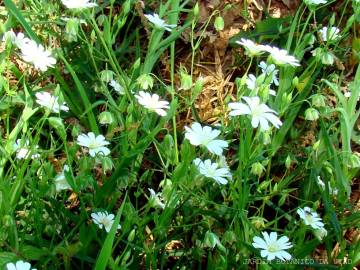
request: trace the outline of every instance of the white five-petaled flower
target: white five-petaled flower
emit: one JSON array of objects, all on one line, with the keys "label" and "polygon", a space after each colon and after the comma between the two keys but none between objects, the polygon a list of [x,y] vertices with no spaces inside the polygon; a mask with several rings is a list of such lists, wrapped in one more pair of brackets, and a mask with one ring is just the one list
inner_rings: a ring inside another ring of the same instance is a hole
[{"label": "white five-petaled flower", "polygon": [[[107,233],[108,232],[110,231],[114,222],[114,218],[115,218],[114,214],[110,214],[106,211],[102,212],[100,212],[92,213],[91,216],[93,220],[93,222],[102,230],[103,226]],[[119,224],[117,229],[121,229],[121,224],[120,226]]]},{"label": "white five-petaled flower", "polygon": [[156,207],[154,208],[159,207],[163,209],[165,208],[165,205],[162,198],[160,193],[156,193],[153,189],[149,188],[148,189],[150,193],[150,197],[149,200],[151,204],[151,206]]},{"label": "white five-petaled flower", "polygon": [[38,44],[35,41],[31,40],[30,41],[23,44],[20,48],[22,54],[21,56],[23,60],[30,63],[34,65],[35,68],[40,70],[42,71],[46,71],[49,67],[53,67],[53,65],[57,63],[55,58],[51,56],[51,52],[46,50],[45,49],[42,45]]},{"label": "white five-petaled flower", "polygon": [[[331,186],[330,182],[328,182],[328,186],[329,194],[334,195],[332,196],[336,196],[338,193],[338,189],[336,188],[333,189]],[[321,189],[325,191],[326,189],[325,183],[324,182],[321,178],[320,176],[317,177],[317,181],[318,185],[322,188]]]},{"label": "white five-petaled flower", "polygon": [[228,114],[231,116],[246,115],[250,115],[252,119],[251,118],[251,123],[253,128],[257,128],[260,124],[261,129],[265,131],[269,130],[270,127],[268,122],[271,122],[274,126],[274,127],[278,128],[283,124],[280,120],[276,115],[277,113],[273,110],[269,108],[266,104],[260,102],[260,98],[256,96],[257,97],[242,97],[247,104],[236,102],[229,103],[228,106],[233,110]]},{"label": "white five-petaled flower", "polygon": [[6,41],[8,38],[11,42],[11,43],[15,45],[16,47],[21,48],[25,44],[30,42],[31,40],[25,36],[22,32],[20,32],[16,34],[12,31],[14,30],[10,30],[6,32],[5,33],[3,37],[2,41]]},{"label": "white five-petaled flower", "polygon": [[161,116],[166,116],[166,111],[164,110],[169,108],[169,102],[160,100],[160,97],[156,94],[151,95],[151,94],[140,90],[139,95],[135,95],[135,96],[139,103],[149,110],[154,111]]},{"label": "white five-petaled flower", "polygon": [[109,83],[109,84],[114,90],[120,94],[123,94],[121,95],[125,94],[124,88],[115,80],[111,80]]},{"label": "white five-petaled flower", "polygon": [[271,83],[274,83],[277,87],[279,84],[279,82],[277,78],[277,73],[278,75],[279,70],[277,70],[274,64],[271,64],[269,65],[263,61],[262,60],[258,66],[261,68],[263,74],[264,73],[272,76],[272,80]]},{"label": "white five-petaled flower", "polygon": [[187,127],[185,127],[186,131],[185,136],[185,138],[189,140],[191,144],[197,146],[201,145],[206,147],[210,152],[220,156],[222,153],[224,148],[228,147],[228,143],[226,141],[222,140],[216,140],[220,133],[220,131],[207,126],[202,127],[198,122],[196,122],[191,125],[191,128]]},{"label": "white five-petaled flower", "polygon": [[35,270],[37,269],[31,268],[31,264],[27,262],[20,260],[15,263],[7,263],[6,265],[6,269],[9,270]]},{"label": "white five-petaled flower", "polygon": [[283,49],[280,49],[276,47],[268,46],[270,45],[265,45],[264,48],[269,54],[270,52],[270,57],[275,64],[280,66],[287,65],[296,66],[300,66],[300,64],[298,60],[293,56],[289,55],[288,51]]},{"label": "white five-petaled flower", "polygon": [[155,25],[155,27],[160,28],[158,29],[163,29],[170,32],[173,31],[171,30],[177,26],[173,24],[166,24],[164,20],[160,18],[158,14],[154,13],[155,14],[148,14],[144,15],[149,21]]},{"label": "white five-petaled flower", "polygon": [[64,165],[63,171],[58,175],[55,178],[56,192],[58,192],[62,190],[66,190],[71,189],[71,187],[67,181],[65,175],[65,171],[69,171],[69,167],[68,165]]},{"label": "white five-petaled flower", "polygon": [[45,92],[39,92],[35,94],[35,95],[37,99],[36,102],[40,105],[46,108],[55,113],[59,113],[61,110],[66,112],[70,109],[65,105],[65,102],[59,104],[59,98],[50,94],[51,93]]},{"label": "white five-petaled flower", "polygon": [[197,167],[200,173],[201,174],[209,178],[211,178],[215,180],[218,184],[224,185],[228,183],[228,179],[232,179],[232,175],[227,167],[220,168],[218,163],[212,163],[210,159],[204,161],[200,160],[202,159],[196,158],[193,162]]},{"label": "white five-petaled flower", "polygon": [[88,1],[90,0],[61,0],[62,2],[67,8],[72,9],[78,9],[87,8],[96,7],[97,5],[96,3],[92,3]]},{"label": "white five-petaled flower", "polygon": [[95,137],[95,135],[92,131],[87,134],[82,134],[78,136],[77,140],[77,144],[81,146],[86,147],[90,150],[89,151],[90,156],[94,157],[98,154],[105,156],[107,156],[110,152],[110,150],[104,145],[108,145],[111,144],[107,141],[106,141],[104,136],[103,135],[99,135]]},{"label": "white five-petaled flower", "polygon": [[[16,155],[17,159],[24,159],[28,158],[29,154],[30,154],[31,150],[29,147],[29,142],[28,140],[23,143],[22,143],[21,139],[17,139],[14,145],[13,144],[13,148],[16,152]],[[39,154],[35,153],[34,152],[31,156],[32,159],[37,158],[40,156]],[[36,150],[38,147],[39,146],[35,146]]]},{"label": "white five-petaled flower", "polygon": [[275,232],[271,232],[270,235],[266,232],[262,232],[263,238],[256,236],[253,238],[253,242],[252,245],[256,248],[261,249],[261,257],[265,258],[265,257],[270,261],[276,258],[278,258],[281,260],[288,260],[293,256],[284,250],[291,248],[292,244],[289,242],[289,238],[285,236],[283,236],[278,239],[277,238],[277,233]]},{"label": "white five-petaled flower", "polygon": [[341,31],[337,27],[333,27],[327,28],[329,27],[324,27],[318,31],[320,35],[322,40],[325,41],[334,41],[340,38],[339,32]]},{"label": "white five-petaled flower", "polygon": [[308,207],[304,207],[303,209],[301,208],[300,207],[297,211],[297,213],[304,222],[306,226],[307,225],[308,225],[315,229],[319,229],[323,227],[324,227],[324,223],[323,223],[321,218],[319,217],[317,213]]},{"label": "white five-petaled flower", "polygon": [[315,6],[321,4],[326,4],[327,2],[327,0],[304,0],[304,3],[309,6]]},{"label": "white five-petaled flower", "polygon": [[245,54],[246,54],[251,57],[258,56],[264,53],[265,51],[265,49],[263,45],[257,44],[252,41],[252,40],[241,38],[240,41],[236,41],[237,44],[242,45],[245,49]]}]

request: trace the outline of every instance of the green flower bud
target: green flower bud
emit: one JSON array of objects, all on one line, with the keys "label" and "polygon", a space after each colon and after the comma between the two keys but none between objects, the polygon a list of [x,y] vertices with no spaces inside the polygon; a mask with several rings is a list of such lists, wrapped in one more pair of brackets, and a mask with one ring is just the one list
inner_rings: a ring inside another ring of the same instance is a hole
[{"label": "green flower bud", "polygon": [[113,80],[115,73],[113,71],[109,70],[104,70],[100,72],[100,78],[103,82],[108,83]]},{"label": "green flower bud", "polygon": [[56,132],[60,137],[63,140],[67,139],[66,138],[66,132],[64,124],[62,119],[58,117],[49,117],[48,120],[51,127],[53,127]]},{"label": "green flower bud", "polygon": [[269,132],[267,131],[266,131],[262,133],[262,141],[264,145],[267,145],[271,143],[271,137]]},{"label": "green flower bud", "polygon": [[314,121],[318,119],[319,117],[319,113],[316,109],[312,108],[308,108],[305,112],[305,119],[310,121]]},{"label": "green flower bud", "polygon": [[265,229],[265,223],[266,219],[263,218],[258,216],[254,216],[256,217],[251,217],[250,220],[251,220],[251,224],[254,225],[255,228],[259,230],[263,229],[264,227]]},{"label": "green flower bud", "polygon": [[198,17],[199,13],[199,7],[198,2],[197,2],[194,7],[193,9],[193,13],[195,17]]},{"label": "green flower bud", "polygon": [[318,141],[317,141],[313,144],[313,148],[315,151],[318,150],[319,147],[321,142],[319,139]]},{"label": "green flower bud", "polygon": [[186,90],[192,89],[191,88],[193,83],[192,82],[192,77],[188,74],[187,74],[185,69],[181,69],[180,71],[180,75],[181,89]]},{"label": "green flower bud", "polygon": [[134,239],[136,234],[136,229],[133,229],[129,234],[127,239],[129,242],[133,242]]},{"label": "green flower bud", "polygon": [[214,26],[217,31],[222,31],[224,28],[224,21],[222,17],[220,16],[219,16],[215,19]]},{"label": "green flower bud", "polygon": [[140,76],[137,80],[137,82],[142,89],[147,90],[149,88],[151,89],[153,86],[153,82],[154,84],[152,76],[149,74],[144,74]]},{"label": "green flower bud", "polygon": [[294,85],[297,89],[299,85],[299,78],[296,76],[295,76],[292,81],[293,87]]},{"label": "green flower bud", "polygon": [[259,176],[261,176],[264,171],[265,171],[265,167],[259,162],[255,162],[257,163],[252,164],[251,171],[252,174]]},{"label": "green flower bud", "polygon": [[77,41],[77,37],[79,26],[79,19],[75,18],[69,18],[71,19],[67,20],[65,28],[66,38],[69,42]]},{"label": "green flower bud", "polygon": [[312,96],[312,105],[315,107],[325,107],[326,103],[325,105],[325,98],[324,96],[320,94],[317,94]]},{"label": "green flower bud", "polygon": [[285,166],[288,170],[291,166],[292,160],[291,159],[289,155],[288,155],[285,161]]},{"label": "green flower bud", "polygon": [[105,111],[99,114],[101,115],[98,116],[99,122],[100,124],[105,125],[112,124],[114,122],[114,118],[111,112],[107,111]]},{"label": "green flower bud", "polygon": [[319,241],[322,241],[324,237],[328,236],[327,235],[327,230],[325,228],[322,228],[314,230],[314,232],[313,232],[316,237],[317,237]]},{"label": "green flower bud", "polygon": [[327,65],[333,65],[334,61],[334,56],[329,52],[324,52],[321,56],[321,60],[322,64]]}]

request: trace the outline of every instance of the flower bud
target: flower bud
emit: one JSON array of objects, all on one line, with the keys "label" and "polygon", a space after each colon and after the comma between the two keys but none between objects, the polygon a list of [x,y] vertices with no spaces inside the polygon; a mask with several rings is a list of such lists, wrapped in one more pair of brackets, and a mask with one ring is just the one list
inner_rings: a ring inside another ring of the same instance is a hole
[{"label": "flower bud", "polygon": [[114,76],[114,72],[110,70],[104,70],[100,72],[100,78],[103,82],[108,83],[113,80]]},{"label": "flower bud", "polygon": [[136,229],[133,229],[129,234],[127,239],[129,242],[133,242],[134,239],[136,234]]},{"label": "flower bud", "polygon": [[141,75],[137,80],[138,85],[139,84],[142,89],[147,90],[149,88],[151,89],[153,86],[153,79],[150,74],[145,74]]},{"label": "flower bud", "polygon": [[193,13],[196,18],[199,14],[199,7],[198,2],[197,2],[194,7],[193,9]]},{"label": "flower bud", "polygon": [[312,105],[315,107],[325,107],[326,103],[325,105],[325,98],[324,96],[320,94],[317,94],[312,96]]},{"label": "flower bud", "polygon": [[292,160],[291,159],[289,155],[288,155],[285,161],[285,166],[288,170],[291,166]]},{"label": "flower bud", "polygon": [[319,228],[321,229],[317,229],[314,231],[314,235],[319,239],[317,240],[322,241],[325,236],[326,238],[327,234],[327,230],[324,228]]},{"label": "flower bud", "polygon": [[185,69],[181,69],[180,71],[180,75],[181,89],[186,90],[187,90],[191,89],[192,85],[192,77],[188,74],[187,74]]},{"label": "flower bud", "polygon": [[224,28],[224,21],[222,17],[220,16],[219,16],[215,19],[214,26],[217,31],[222,31]]},{"label": "flower bud", "polygon": [[353,153],[350,155],[348,167],[353,168],[359,168],[360,166],[360,157],[356,154],[358,153]]},{"label": "flower bud", "polygon": [[265,167],[259,162],[255,162],[257,163],[252,164],[251,171],[252,174],[259,176],[261,176],[265,169]]},{"label": "flower bud", "polygon": [[319,117],[319,113],[316,109],[312,108],[308,108],[305,112],[305,119],[310,121],[314,121],[318,119]]},{"label": "flower bud", "polygon": [[107,111],[105,111],[99,114],[101,115],[98,116],[99,122],[100,124],[105,125],[112,124],[114,122],[114,118],[111,112]]}]

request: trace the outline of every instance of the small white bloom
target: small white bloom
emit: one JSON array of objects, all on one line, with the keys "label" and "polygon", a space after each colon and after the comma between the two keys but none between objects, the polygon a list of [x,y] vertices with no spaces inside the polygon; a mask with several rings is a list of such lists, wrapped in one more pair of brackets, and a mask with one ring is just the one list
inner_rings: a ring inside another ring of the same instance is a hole
[{"label": "small white bloom", "polygon": [[106,147],[104,146],[111,144],[107,141],[106,141],[104,136],[103,135],[99,135],[95,137],[95,135],[92,131],[87,134],[82,134],[78,136],[77,140],[77,144],[81,146],[86,147],[90,150],[89,151],[90,156],[94,157],[98,154],[105,156],[109,155],[110,154],[110,150]]},{"label": "small white bloom", "polygon": [[22,57],[24,61],[28,62],[34,65],[35,68],[40,70],[42,71],[46,71],[49,67],[53,67],[54,64],[56,64],[56,59],[51,56],[51,52],[46,50],[45,49],[42,45],[38,45],[35,41],[31,40],[30,41],[22,45],[20,48],[22,54],[21,57]]},{"label": "small white bloom", "polygon": [[222,140],[216,140],[220,133],[220,131],[215,129],[213,130],[211,127],[207,126],[203,127],[197,122],[196,122],[191,125],[191,128],[187,127],[185,127],[186,131],[185,136],[185,138],[189,140],[191,144],[197,146],[202,145],[206,147],[210,152],[215,154],[218,155],[222,155],[223,149],[227,147],[228,147],[228,143],[226,141]]},{"label": "small white bloom", "polygon": [[[336,188],[333,189],[331,186],[330,182],[328,182],[328,186],[329,194],[334,195],[332,196],[336,196],[338,193],[338,189]],[[318,184],[322,189],[323,190],[325,191],[326,189],[325,184],[322,179],[318,175],[317,180]]]},{"label": "small white bloom", "polygon": [[169,107],[169,102],[160,100],[158,95],[156,94],[151,95],[151,94],[140,90],[139,95],[135,95],[135,96],[139,103],[149,110],[154,111],[161,116],[166,116],[166,111],[163,109],[168,109]]},{"label": "small white bloom", "polygon": [[116,81],[115,80],[111,80],[109,83],[110,86],[117,92],[122,95],[125,94],[124,88]]},{"label": "small white bloom", "polygon": [[282,238],[277,239],[277,233],[275,232],[271,232],[270,235],[266,232],[262,232],[263,238],[261,238],[257,236],[254,237],[252,245],[256,248],[261,249],[261,257],[265,258],[266,256],[268,261],[270,261],[276,258],[278,258],[281,260],[290,260],[292,256],[287,252],[284,250],[291,248],[292,244],[289,242],[289,238],[285,236],[280,237]]},{"label": "small white bloom", "polygon": [[267,75],[271,75],[272,77],[271,83],[273,83],[277,86],[279,85],[279,81],[278,81],[277,77],[279,70],[277,70],[274,64],[267,65],[264,61],[261,61],[259,65],[258,65],[261,69],[263,74],[264,72]]},{"label": "small white bloom", "polygon": [[40,105],[46,108],[55,113],[59,113],[61,110],[66,112],[70,109],[65,105],[65,102],[59,104],[58,97],[54,96],[47,92],[39,92],[35,94],[35,95],[37,99],[36,102]]},{"label": "small white bloom", "polygon": [[270,57],[275,64],[280,66],[287,65],[296,66],[300,66],[300,64],[298,60],[293,56],[289,55],[287,50],[276,48],[278,47],[272,47],[268,45],[267,45],[263,47],[265,48],[265,50],[270,53]]},{"label": "small white bloom", "polygon": [[229,103],[228,106],[233,110],[228,114],[231,116],[246,115],[250,115],[252,119],[251,118],[251,123],[253,128],[257,128],[260,124],[261,129],[265,131],[269,130],[270,126],[269,126],[268,122],[271,122],[274,126],[274,127],[278,128],[283,124],[280,120],[276,115],[277,113],[271,109],[264,103],[260,104],[260,97],[242,97],[246,102],[247,104],[242,103],[238,102]]},{"label": "small white bloom", "polygon": [[252,40],[241,38],[240,41],[236,41],[237,44],[242,45],[245,49],[245,54],[246,54],[251,57],[258,56],[264,53],[265,51],[265,47],[262,45],[257,44],[252,41]]},{"label": "small white bloom", "polygon": [[[24,159],[28,158],[29,154],[30,154],[31,150],[29,147],[29,142],[28,140],[23,143],[22,143],[21,139],[17,139],[17,140],[13,146],[13,147],[17,154],[16,155],[17,159]],[[31,157],[32,159],[40,157],[40,155],[36,153],[35,153],[31,155]],[[38,147],[39,146],[35,146],[36,150]]]},{"label": "small white bloom", "polygon": [[25,44],[30,42],[31,40],[25,36],[22,32],[20,32],[17,34],[14,33],[13,30],[12,30],[5,32],[5,33],[2,40],[3,42],[9,39],[11,42],[13,44],[19,48],[21,48]]},{"label": "small white bloom", "polygon": [[149,21],[155,25],[155,27],[160,28],[158,29],[163,29],[170,32],[172,31],[172,29],[176,27],[176,25],[170,24],[166,24],[164,20],[160,18],[158,14],[154,13],[155,14],[148,14],[144,15]]},{"label": "small white bloom", "polygon": [[78,9],[87,8],[96,7],[97,5],[96,3],[92,3],[88,1],[90,0],[61,0],[62,2],[67,8],[72,9]]},{"label": "small white bloom", "polygon": [[65,171],[69,171],[69,169],[68,165],[64,165],[63,171],[58,175],[55,178],[56,192],[58,192],[62,190],[66,190],[71,189],[71,187],[67,181],[65,175]]},{"label": "small white bloom", "polygon": [[31,268],[31,264],[27,262],[20,260],[18,261],[14,264],[15,263],[7,263],[6,265],[6,269],[9,270],[37,270],[33,268]]},{"label": "small white bloom", "polygon": [[326,4],[327,2],[327,0],[304,0],[304,3],[309,6],[315,6],[321,4]]},{"label": "small white bloom", "polygon": [[228,182],[227,178],[231,180],[232,176],[228,168],[225,167],[221,168],[218,163],[212,163],[210,159],[203,161],[198,158],[193,161],[193,163],[198,167],[199,173],[207,177],[214,179],[218,184],[223,185],[227,184]]},{"label": "small white bloom", "polygon": [[[102,230],[103,226],[107,233],[108,232],[110,231],[112,226],[114,222],[114,218],[115,218],[114,214],[110,214],[106,211],[102,212],[98,212],[90,214],[92,218],[94,223]],[[119,224],[117,229],[121,229],[121,224],[120,226]]]},{"label": "small white bloom", "polygon": [[161,195],[160,193],[156,193],[153,189],[149,188],[148,189],[150,193],[150,197],[149,200],[151,204],[151,206],[156,207],[154,208],[159,207],[163,209],[165,208],[165,204],[163,202],[163,198],[162,200]]},{"label": "small white bloom", "polygon": [[329,27],[324,27],[318,31],[320,35],[322,40],[325,41],[334,41],[341,37],[340,36],[339,34],[340,30],[336,27],[332,27],[328,28]]},{"label": "small white bloom", "polygon": [[317,213],[308,207],[304,207],[303,209],[301,208],[300,207],[297,211],[297,213],[304,222],[306,226],[307,225],[308,225],[315,229],[319,229],[323,227],[324,227],[324,223],[323,223],[321,218],[319,217]]}]

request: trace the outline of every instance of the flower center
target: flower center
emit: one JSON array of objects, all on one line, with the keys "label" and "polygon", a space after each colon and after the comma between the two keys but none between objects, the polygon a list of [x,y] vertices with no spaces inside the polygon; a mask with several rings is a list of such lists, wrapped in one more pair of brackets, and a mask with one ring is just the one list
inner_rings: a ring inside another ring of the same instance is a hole
[{"label": "flower center", "polygon": [[110,225],[110,220],[106,218],[104,218],[100,220],[100,224],[101,222],[105,227],[109,227]]},{"label": "flower center", "polygon": [[275,252],[279,251],[279,245],[275,242],[273,242],[269,244],[268,249],[269,252]]},{"label": "flower center", "polygon": [[97,141],[91,141],[89,144],[88,148],[90,149],[94,149],[99,147],[99,145]]},{"label": "flower center", "polygon": [[312,222],[313,224],[314,219],[313,221],[313,216],[309,214],[305,214],[305,218],[307,222],[311,224]]}]

